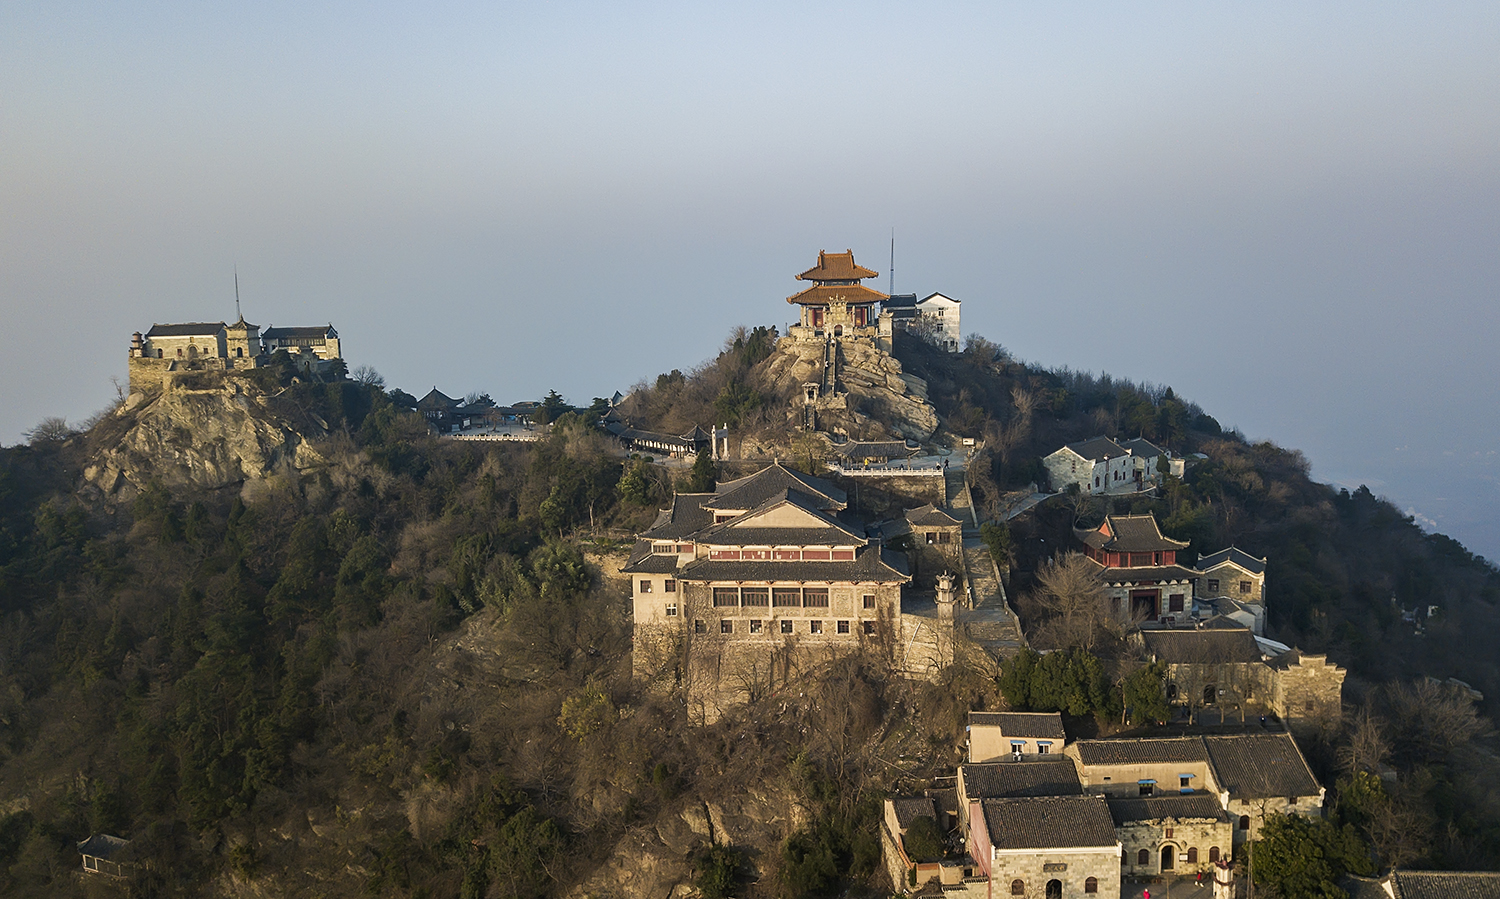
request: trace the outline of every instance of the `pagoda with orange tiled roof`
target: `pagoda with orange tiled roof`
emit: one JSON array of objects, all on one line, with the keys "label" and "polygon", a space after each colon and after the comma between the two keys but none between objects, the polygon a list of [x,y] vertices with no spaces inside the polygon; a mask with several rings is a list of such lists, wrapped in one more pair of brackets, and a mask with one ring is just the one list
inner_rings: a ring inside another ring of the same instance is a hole
[{"label": "pagoda with orange tiled roof", "polygon": [[813,281],[814,285],[786,299],[789,303],[801,306],[800,326],[811,330],[813,336],[842,336],[853,329],[873,328],[876,324],[877,305],[888,298],[885,294],[859,284],[862,279],[877,277],[879,273],[855,264],[852,249],[841,253],[819,252],[818,265],[796,276],[798,280]]}]

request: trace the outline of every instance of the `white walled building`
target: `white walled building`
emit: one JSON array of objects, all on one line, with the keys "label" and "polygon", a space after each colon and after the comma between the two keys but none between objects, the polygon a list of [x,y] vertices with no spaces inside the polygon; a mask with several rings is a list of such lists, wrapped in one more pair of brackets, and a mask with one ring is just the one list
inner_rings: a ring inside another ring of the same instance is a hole
[{"label": "white walled building", "polygon": [[1098,495],[1133,488],[1133,459],[1124,447],[1109,438],[1102,436],[1067,445],[1043,458],[1053,492],[1063,492],[1072,484],[1077,484],[1081,491]]},{"label": "white walled building", "polygon": [[959,352],[962,348],[960,313],[960,301],[936,292],[917,302],[916,307],[918,318],[927,320],[938,326],[940,346],[950,353]]}]

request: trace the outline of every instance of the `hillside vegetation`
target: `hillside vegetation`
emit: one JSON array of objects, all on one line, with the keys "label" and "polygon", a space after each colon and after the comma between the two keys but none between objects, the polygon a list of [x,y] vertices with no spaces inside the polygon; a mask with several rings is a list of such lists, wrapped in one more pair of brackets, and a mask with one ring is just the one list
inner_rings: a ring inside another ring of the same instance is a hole
[{"label": "hillside vegetation", "polygon": [[[756,896],[875,895],[877,799],[952,762],[968,708],[1002,704],[996,670],[951,670],[941,684],[908,684],[866,657],[793,679],[709,726],[687,696],[641,694],[629,680],[629,598],[608,575],[620,548],[606,537],[643,528],[674,487],[665,469],[619,456],[582,415],[563,415],[545,440],[531,445],[466,444],[429,438],[424,422],[374,386],[345,383],[255,386],[317,420],[315,455],[244,484],[195,485],[164,475],[127,501],[103,502],[82,473],[136,428],[191,427],[121,408],[78,436],[56,428],[0,453],[0,887],[5,896],[81,895],[74,843],[97,831],[129,836],[146,867],[127,888],[139,895],[502,896],[665,895],[679,882]],[[1486,805],[1483,718],[1428,716],[1392,683],[1422,674],[1455,675],[1500,696],[1496,659],[1476,646],[1495,624],[1500,574],[1449,539],[1427,535],[1368,490],[1345,494],[1311,482],[1299,453],[1245,441],[1169,391],[1023,365],[981,340],[956,357],[906,348],[902,365],[925,380],[950,432],[986,438],[976,485],[990,509],[1036,477],[1035,458],[1063,442],[1103,432],[1145,436],[1210,458],[1157,499],[1131,500],[1130,509],[1156,511],[1166,531],[1208,551],[1230,543],[1271,559],[1271,616],[1279,638],[1349,666],[1366,720],[1318,751],[1328,778],[1396,763],[1410,789],[1395,800],[1367,789],[1357,810],[1371,844],[1399,811],[1435,837],[1416,862],[1500,865],[1500,812]],[[672,431],[724,418],[771,429],[781,397],[758,392],[757,367],[768,357],[750,331],[701,373],[664,375],[634,397],[644,424]],[[1012,524],[1013,581],[1020,591],[1074,522],[1105,509],[1058,499]],[[1401,621],[1398,607],[1441,606],[1420,637]],[[190,463],[193,441],[177,439],[175,463]],[[1421,753],[1396,739],[1427,733]]]}]

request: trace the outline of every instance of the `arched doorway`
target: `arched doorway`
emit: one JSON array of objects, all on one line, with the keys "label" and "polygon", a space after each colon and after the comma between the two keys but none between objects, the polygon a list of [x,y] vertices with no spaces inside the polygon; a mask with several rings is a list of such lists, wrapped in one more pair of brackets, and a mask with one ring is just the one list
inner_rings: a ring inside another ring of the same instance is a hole
[{"label": "arched doorway", "polygon": [[1175,866],[1175,847],[1168,845],[1164,845],[1161,851],[1161,869],[1163,872],[1173,870]]},{"label": "arched doorway", "polygon": [[1061,899],[1062,895],[1062,885],[1060,880],[1052,879],[1047,882],[1045,892],[1046,899]]},{"label": "arched doorway", "polygon": [[1204,688],[1203,695],[1203,703],[1206,705],[1213,705],[1216,699],[1217,690],[1215,685],[1211,684]]},{"label": "arched doorway", "polygon": [[834,328],[834,337],[841,337],[843,332],[842,325],[836,325]]}]

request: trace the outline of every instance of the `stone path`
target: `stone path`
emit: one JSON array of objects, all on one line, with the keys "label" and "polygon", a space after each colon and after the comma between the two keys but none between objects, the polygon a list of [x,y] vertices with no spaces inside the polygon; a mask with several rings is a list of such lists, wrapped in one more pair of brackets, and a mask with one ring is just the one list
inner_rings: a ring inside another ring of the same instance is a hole
[{"label": "stone path", "polygon": [[1055,494],[1039,493],[1033,493],[1006,511],[1004,515],[1004,520],[1011,520],[1030,510]]},{"label": "stone path", "polygon": [[955,465],[951,461],[949,467],[944,471],[947,509],[962,522],[964,533],[977,532],[978,524],[976,514],[973,508],[970,494],[965,481],[965,471],[962,465]]},{"label": "stone path", "polygon": [[947,510],[962,522],[962,553],[965,581],[971,594],[973,607],[961,606],[956,616],[968,637],[998,658],[1008,658],[1018,653],[1025,644],[1017,621],[1009,607],[1003,586],[987,546],[978,537],[979,523],[966,482],[964,457],[954,452],[944,473]]},{"label": "stone path", "polygon": [[1018,653],[1025,644],[1016,618],[1009,608],[1002,583],[996,577],[996,569],[986,545],[976,537],[966,537],[963,542],[963,554],[966,580],[973,593],[974,609],[960,609],[958,618],[969,637],[997,657],[1008,658]]}]

